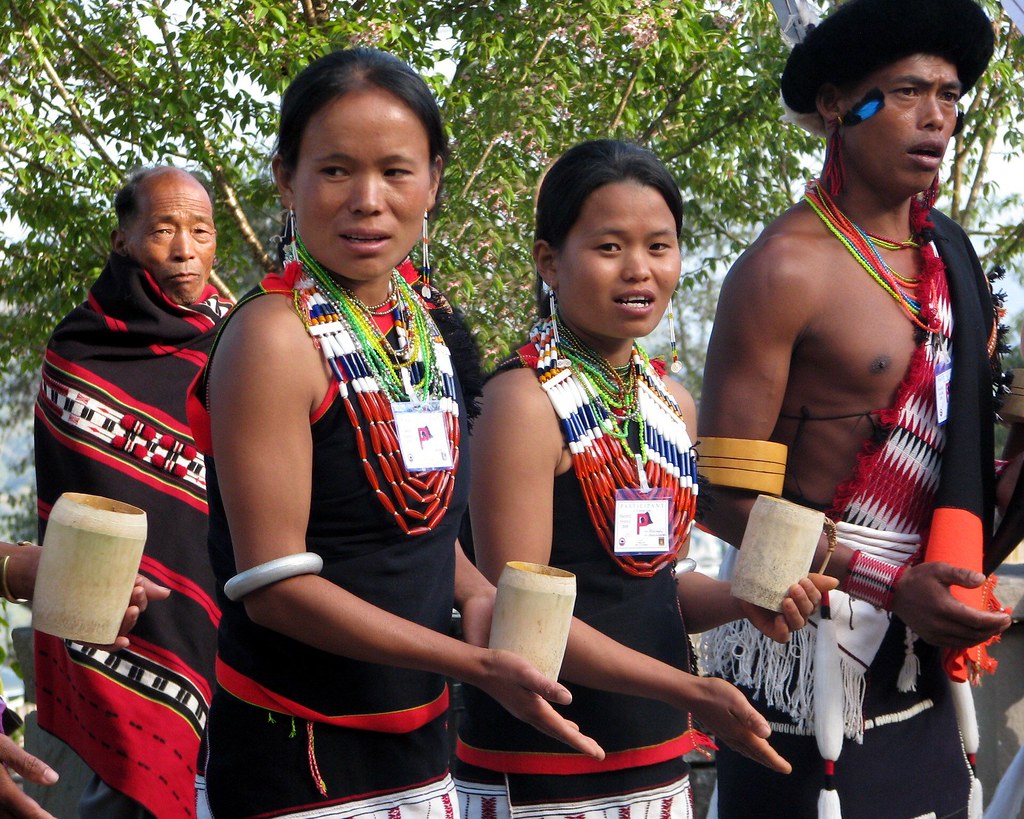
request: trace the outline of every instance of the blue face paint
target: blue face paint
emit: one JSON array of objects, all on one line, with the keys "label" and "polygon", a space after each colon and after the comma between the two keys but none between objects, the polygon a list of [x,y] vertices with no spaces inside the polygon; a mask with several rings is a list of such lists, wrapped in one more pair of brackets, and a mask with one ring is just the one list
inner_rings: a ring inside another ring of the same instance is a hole
[{"label": "blue face paint", "polygon": [[843,126],[851,126],[856,125],[868,119],[879,111],[884,107],[884,97],[883,93],[880,89],[874,88],[867,93],[862,100],[855,105],[842,120]]}]

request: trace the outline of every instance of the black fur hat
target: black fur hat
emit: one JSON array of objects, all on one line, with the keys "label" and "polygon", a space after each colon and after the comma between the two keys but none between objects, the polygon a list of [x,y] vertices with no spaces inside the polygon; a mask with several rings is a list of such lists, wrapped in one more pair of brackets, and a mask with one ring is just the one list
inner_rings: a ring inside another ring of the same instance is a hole
[{"label": "black fur hat", "polygon": [[965,92],[974,85],[985,69],[993,53],[994,33],[991,21],[979,5],[971,0],[848,0],[810,32],[803,42],[793,48],[781,78],[781,90],[785,106],[798,114],[815,113],[817,93],[823,84],[830,83],[841,86],[856,82],[878,69],[915,54],[940,56],[955,65]]}]

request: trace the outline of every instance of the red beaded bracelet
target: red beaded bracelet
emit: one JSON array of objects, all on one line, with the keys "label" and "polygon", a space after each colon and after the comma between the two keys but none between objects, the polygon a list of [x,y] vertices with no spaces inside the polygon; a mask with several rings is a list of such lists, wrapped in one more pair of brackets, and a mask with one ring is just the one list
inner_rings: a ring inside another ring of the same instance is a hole
[{"label": "red beaded bracelet", "polygon": [[886,560],[877,558],[859,550],[854,552],[849,562],[846,575],[841,589],[856,599],[862,600],[887,611],[891,611],[895,589],[906,568],[904,564],[896,564]]}]

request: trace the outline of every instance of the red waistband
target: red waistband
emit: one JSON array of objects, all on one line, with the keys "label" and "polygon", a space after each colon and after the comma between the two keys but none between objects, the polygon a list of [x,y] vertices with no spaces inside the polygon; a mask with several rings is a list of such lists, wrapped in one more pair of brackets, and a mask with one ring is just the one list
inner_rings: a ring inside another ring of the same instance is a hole
[{"label": "red waistband", "polygon": [[376,713],[331,715],[319,712],[274,692],[229,666],[218,656],[216,662],[216,675],[218,683],[229,693],[237,698],[254,706],[311,721],[325,723],[342,727],[388,733],[407,733],[420,728],[445,713],[448,707],[449,697],[447,684],[440,695],[430,702],[397,711]]},{"label": "red waistband", "polygon": [[718,749],[709,737],[692,728],[679,736],[657,745],[608,753],[603,762],[577,753],[553,753],[496,751],[469,746],[459,739],[456,748],[456,755],[462,761],[480,768],[506,773],[523,774],[572,775],[619,770],[658,763],[682,756],[698,748]]}]

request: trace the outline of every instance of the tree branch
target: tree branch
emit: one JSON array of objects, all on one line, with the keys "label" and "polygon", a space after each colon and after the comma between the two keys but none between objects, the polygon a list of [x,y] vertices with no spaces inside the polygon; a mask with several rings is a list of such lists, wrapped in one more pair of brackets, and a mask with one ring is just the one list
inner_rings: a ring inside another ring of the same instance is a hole
[{"label": "tree branch", "polygon": [[[465,182],[461,192],[461,197],[465,198],[483,169],[489,156],[501,135],[496,135],[490,139],[483,153]],[[522,73],[525,78],[529,69],[535,67],[554,35],[554,31],[550,31],[541,42],[530,61],[524,68]],[[460,242],[469,226],[467,222],[463,222],[454,240],[456,244]],[[556,17],[555,23],[561,16],[560,12]]]},{"label": "tree branch", "polygon": [[708,56],[698,62],[688,76],[678,86],[675,92],[666,103],[661,114],[650,122],[642,135],[641,142],[646,144],[654,137],[661,125],[673,115],[680,101],[710,62],[710,56],[721,52],[734,35],[739,25],[744,16],[741,11],[734,19],[714,48],[708,52]]},{"label": "tree branch", "polygon": [[973,214],[984,184],[984,179],[995,142],[996,135],[994,130],[984,141],[975,172],[974,177],[965,208],[965,215],[969,218]]},{"label": "tree branch", "polygon": [[714,138],[724,131],[742,122],[747,117],[748,111],[737,110],[733,115],[709,132],[700,136],[701,137],[684,144],[667,156],[663,156],[663,160],[671,161],[691,151],[698,146]]},{"label": "tree branch", "polygon": [[5,142],[0,142],[0,153],[8,157],[13,157],[20,161],[25,166],[30,167],[40,174],[63,180],[63,175],[59,173],[53,168],[20,151],[16,148]]},{"label": "tree branch", "polygon": [[[467,197],[469,191],[484,167],[491,152],[498,141],[499,136],[495,136],[491,138],[473,170],[467,179],[460,195],[463,199]],[[469,226],[469,222],[465,221],[460,227],[458,232],[454,239],[454,243],[458,246]]]},{"label": "tree branch", "polygon": [[21,29],[31,45],[44,71],[54,86],[58,94],[64,102],[72,119],[92,146],[103,162],[115,172],[120,172],[117,164],[107,153],[85,120],[74,100],[69,93],[44,52],[39,42],[27,26]]},{"label": "tree branch", "polygon": [[619,126],[627,105],[635,88],[641,65],[642,67],[642,59],[634,68],[621,99],[618,107],[609,126],[609,130],[614,133]]},{"label": "tree branch", "polygon": [[301,5],[306,22],[311,27],[315,26],[319,23],[316,12],[313,6],[312,0],[300,0]]},{"label": "tree branch", "polygon": [[[276,266],[258,238],[240,204],[235,190],[227,178],[223,165],[215,160],[216,153],[211,142],[204,132],[199,132],[193,119],[187,119],[186,132],[194,140],[201,145],[207,159],[206,167],[210,172],[215,185],[223,198],[231,215],[254,259],[265,270],[272,269]],[[160,15],[156,21],[161,32],[172,70],[181,87],[187,84],[172,42],[165,15]],[[228,298],[234,299],[234,295],[228,288],[217,285]]]},{"label": "tree branch", "polygon": [[55,27],[60,30],[70,44],[106,81],[110,85],[116,88],[122,87],[121,81],[113,74],[94,56],[87,50],[82,42],[72,31],[61,17],[55,15],[54,20]]}]

